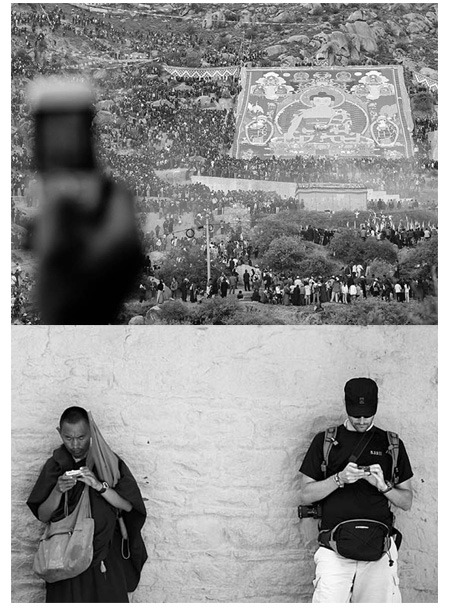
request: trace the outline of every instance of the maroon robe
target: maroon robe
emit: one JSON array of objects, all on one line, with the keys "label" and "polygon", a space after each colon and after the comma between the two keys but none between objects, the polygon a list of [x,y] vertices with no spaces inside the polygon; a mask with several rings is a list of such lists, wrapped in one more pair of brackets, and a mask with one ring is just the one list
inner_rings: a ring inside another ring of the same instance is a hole
[{"label": "maroon robe", "polygon": [[[46,583],[46,603],[128,603],[128,593],[135,590],[139,581],[142,567],[148,557],[141,533],[146,517],[146,511],[142,497],[136,481],[125,463],[119,457],[119,468],[121,477],[114,488],[120,496],[129,501],[133,506],[132,511],[121,513],[128,531],[130,551],[130,557],[126,560],[127,552],[122,553],[122,539],[117,518],[119,510],[108,503],[99,493],[89,487],[91,510],[95,523],[93,547],[93,559],[89,568],[77,577],[52,583]],[[76,462],[62,444],[46,462],[28,499],[27,503],[34,515],[38,518],[38,508],[47,498],[54,487],[59,476],[68,470],[78,469],[86,465],[84,460]],[[80,480],[68,493],[69,514],[76,507],[84,486]],[[62,494],[59,506],[52,515],[51,521],[58,521],[64,517],[64,497]],[[102,571],[105,566],[107,571]]]}]

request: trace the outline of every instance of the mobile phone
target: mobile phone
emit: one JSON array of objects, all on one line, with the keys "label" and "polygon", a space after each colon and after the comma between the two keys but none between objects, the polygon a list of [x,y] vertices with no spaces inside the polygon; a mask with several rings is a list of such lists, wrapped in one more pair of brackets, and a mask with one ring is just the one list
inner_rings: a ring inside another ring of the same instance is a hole
[{"label": "mobile phone", "polygon": [[66,476],[77,477],[82,476],[82,474],[81,470],[69,470],[71,471],[66,471],[65,474]]},{"label": "mobile phone", "polygon": [[367,473],[370,473],[371,471],[370,466],[358,466],[358,469],[362,470]]},{"label": "mobile phone", "polygon": [[44,173],[65,170],[79,170],[88,171],[96,168],[92,128],[92,123],[94,116],[94,101],[92,92],[84,83],[63,79],[50,78],[39,78],[31,84],[28,91],[28,97],[35,124],[34,131],[34,165],[37,171]]}]

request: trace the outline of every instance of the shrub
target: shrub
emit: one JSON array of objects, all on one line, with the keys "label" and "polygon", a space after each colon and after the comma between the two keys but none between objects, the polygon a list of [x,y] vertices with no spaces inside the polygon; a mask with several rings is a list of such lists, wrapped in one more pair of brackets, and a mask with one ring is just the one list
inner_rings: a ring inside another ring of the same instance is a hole
[{"label": "shrub", "polygon": [[262,311],[240,310],[231,317],[226,323],[228,325],[284,325],[284,322],[275,316],[269,311]]},{"label": "shrub", "polygon": [[412,96],[411,101],[413,111],[425,112],[430,114],[434,114],[434,102],[433,97],[430,93],[426,92],[421,92]]},{"label": "shrub", "polygon": [[159,313],[159,317],[163,320],[168,324],[185,324],[191,322],[191,312],[188,306],[183,301],[177,300],[165,302],[161,307],[161,311]]},{"label": "shrub", "polygon": [[308,257],[297,266],[295,273],[303,278],[312,276],[317,277],[322,277],[326,278],[330,276],[340,273],[340,264],[324,255],[317,254],[313,257]]},{"label": "shrub", "polygon": [[382,301],[369,298],[344,306],[336,306],[332,305],[325,307],[322,314],[309,316],[307,324],[361,325],[406,325],[427,324],[434,325],[438,323],[437,312],[437,297],[428,297],[422,302],[413,301],[408,304],[404,303]]},{"label": "shrub", "polygon": [[240,310],[240,303],[234,298],[230,297],[224,298],[217,297],[205,300],[200,304],[198,308],[191,313],[192,324],[225,324],[227,319],[235,315]]},{"label": "shrub", "polygon": [[135,316],[141,315],[145,317],[146,313],[151,306],[148,301],[141,303],[137,300],[132,300],[125,303],[124,304],[118,316],[117,321],[118,324],[127,324],[130,319]]}]

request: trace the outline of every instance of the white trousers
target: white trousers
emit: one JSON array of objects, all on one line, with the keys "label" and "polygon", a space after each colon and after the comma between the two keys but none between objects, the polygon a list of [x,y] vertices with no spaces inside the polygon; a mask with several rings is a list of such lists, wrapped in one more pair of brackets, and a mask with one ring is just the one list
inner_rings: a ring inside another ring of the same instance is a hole
[{"label": "white trousers", "polygon": [[[316,576],[314,580],[314,591],[312,603],[402,603],[397,572],[397,564],[398,552],[393,540],[388,554],[383,555],[380,560],[367,562],[347,559],[340,556],[332,550],[320,546],[314,556],[316,567]],[[393,566],[388,565],[390,558],[394,561]]]}]

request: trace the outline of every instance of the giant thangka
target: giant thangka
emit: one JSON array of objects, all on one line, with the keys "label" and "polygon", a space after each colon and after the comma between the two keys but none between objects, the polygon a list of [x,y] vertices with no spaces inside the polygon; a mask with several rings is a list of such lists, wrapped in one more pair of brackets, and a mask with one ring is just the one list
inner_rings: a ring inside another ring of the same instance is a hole
[{"label": "giant thangka", "polygon": [[238,100],[236,133],[233,148],[233,156],[246,159],[255,156],[266,158],[273,156],[287,158],[299,155],[335,155],[347,157],[376,156],[391,158],[409,157],[414,154],[411,133],[413,126],[409,101],[401,66],[353,66],[344,67],[272,68],[242,69],[241,74],[242,89]]}]

